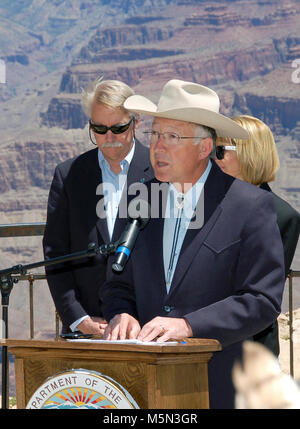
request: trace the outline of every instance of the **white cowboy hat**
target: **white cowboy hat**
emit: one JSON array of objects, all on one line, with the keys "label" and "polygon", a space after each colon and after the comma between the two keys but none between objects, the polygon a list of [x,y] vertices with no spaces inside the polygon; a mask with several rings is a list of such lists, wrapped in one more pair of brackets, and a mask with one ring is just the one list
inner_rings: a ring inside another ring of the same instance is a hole
[{"label": "white cowboy hat", "polygon": [[220,100],[217,94],[209,88],[195,83],[173,79],[166,83],[163,89],[157,106],[147,98],[139,95],[134,95],[127,98],[124,104],[124,108],[130,111],[156,117],[166,118],[176,120],[190,122],[210,127],[216,130],[217,136],[244,139],[248,139],[249,135],[247,131],[232,120],[219,113]]}]

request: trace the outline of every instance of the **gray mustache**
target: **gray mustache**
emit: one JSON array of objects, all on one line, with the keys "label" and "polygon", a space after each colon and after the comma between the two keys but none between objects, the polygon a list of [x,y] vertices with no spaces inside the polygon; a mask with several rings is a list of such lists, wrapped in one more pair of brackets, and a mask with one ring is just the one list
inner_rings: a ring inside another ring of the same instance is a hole
[{"label": "gray mustache", "polygon": [[118,148],[124,146],[119,142],[107,142],[103,144],[102,147],[105,148]]}]

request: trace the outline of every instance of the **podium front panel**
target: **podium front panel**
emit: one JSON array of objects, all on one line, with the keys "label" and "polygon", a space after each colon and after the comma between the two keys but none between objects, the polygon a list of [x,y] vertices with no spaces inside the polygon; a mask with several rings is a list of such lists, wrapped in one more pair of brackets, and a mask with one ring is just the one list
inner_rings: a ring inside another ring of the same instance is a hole
[{"label": "podium front panel", "polygon": [[[55,341],[20,340],[5,340],[9,352],[15,356],[17,408],[26,408],[27,403],[46,381],[66,371],[73,370],[83,370],[93,372],[110,378],[124,389],[134,400],[140,409],[198,409],[209,408],[209,399],[207,365],[213,353],[221,349],[220,344],[215,340],[190,339],[184,344],[161,346],[150,346],[100,343],[94,344],[80,342],[76,343],[63,340]],[[112,404],[118,408],[111,394]],[[107,387],[106,393],[110,391]]]}]

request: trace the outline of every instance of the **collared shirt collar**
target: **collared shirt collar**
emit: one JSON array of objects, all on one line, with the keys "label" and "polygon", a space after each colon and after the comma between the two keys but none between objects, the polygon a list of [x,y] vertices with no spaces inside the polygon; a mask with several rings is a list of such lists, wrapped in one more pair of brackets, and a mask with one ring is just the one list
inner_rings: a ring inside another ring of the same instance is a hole
[{"label": "collared shirt collar", "polygon": [[[212,167],[211,161],[209,160],[208,164],[204,172],[198,180],[184,195],[184,208],[186,213],[190,213],[192,214],[196,206],[210,171]],[[169,196],[172,190],[175,199],[181,196],[183,194],[178,191],[171,182],[169,188]]]}]

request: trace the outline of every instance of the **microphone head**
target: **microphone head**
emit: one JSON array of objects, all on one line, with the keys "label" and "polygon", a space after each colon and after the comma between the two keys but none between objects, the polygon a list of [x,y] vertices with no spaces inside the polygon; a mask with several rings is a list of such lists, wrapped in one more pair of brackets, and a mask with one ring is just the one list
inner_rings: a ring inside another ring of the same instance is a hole
[{"label": "microphone head", "polygon": [[121,265],[117,263],[113,263],[112,265],[112,269],[117,272],[119,272],[123,271],[123,266],[121,266]]},{"label": "microphone head", "polygon": [[144,228],[150,219],[151,211],[149,203],[145,200],[139,198],[135,198],[129,203],[128,208],[128,219],[131,220],[138,220],[140,229]]}]

